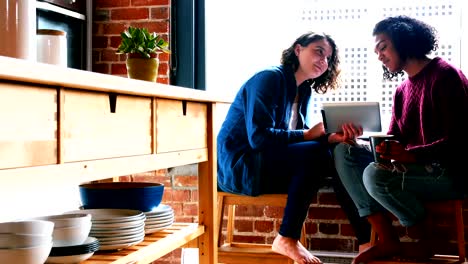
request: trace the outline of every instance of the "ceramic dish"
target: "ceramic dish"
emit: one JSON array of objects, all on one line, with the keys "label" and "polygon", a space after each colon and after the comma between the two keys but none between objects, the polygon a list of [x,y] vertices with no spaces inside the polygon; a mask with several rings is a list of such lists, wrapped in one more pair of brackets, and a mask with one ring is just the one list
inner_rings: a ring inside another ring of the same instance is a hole
[{"label": "ceramic dish", "polygon": [[99,248],[100,243],[98,239],[94,237],[88,237],[85,241],[85,242],[79,245],[67,246],[56,247],[52,247],[51,251],[49,255],[50,256],[61,256],[78,255],[97,251]]},{"label": "ceramic dish", "polygon": [[139,182],[107,182],[103,183],[91,183],[78,185],[82,204],[85,209],[102,208],[108,208],[131,209],[143,211],[150,211],[159,205],[162,199],[164,190],[164,185],[161,183]]},{"label": "ceramic dish", "polygon": [[99,249],[100,251],[103,250],[118,250],[130,247],[139,243],[143,241],[144,239],[144,237],[139,240],[134,241],[130,242],[122,242],[118,241],[112,244],[109,244],[101,245]]},{"label": "ceramic dish", "polygon": [[22,248],[6,249],[0,249],[0,257],[1,263],[16,264],[43,264],[47,258],[51,250],[52,246],[52,242],[33,247]]},{"label": "ceramic dish", "polygon": [[20,221],[6,222],[0,223],[0,233],[14,233],[31,234],[48,235],[52,235],[53,230],[54,226],[54,223],[50,221],[38,220],[22,220]]},{"label": "ceramic dish", "polygon": [[78,210],[67,212],[70,213],[88,213],[92,215],[92,222],[95,223],[107,222],[111,223],[118,222],[124,222],[133,220],[137,220],[147,218],[143,212],[137,210],[117,209],[102,209],[88,209]]},{"label": "ceramic dish", "polygon": [[164,214],[173,213],[173,208],[168,205],[164,204],[160,204],[160,205],[151,211],[145,212],[144,212],[147,216],[158,215]]}]

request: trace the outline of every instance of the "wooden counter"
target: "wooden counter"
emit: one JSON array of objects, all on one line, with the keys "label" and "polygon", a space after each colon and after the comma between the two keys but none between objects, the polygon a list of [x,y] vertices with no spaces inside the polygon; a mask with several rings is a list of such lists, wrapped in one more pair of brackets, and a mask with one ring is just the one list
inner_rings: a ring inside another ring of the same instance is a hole
[{"label": "wooden counter", "polygon": [[200,264],[217,263],[216,226],[216,127],[215,122],[216,106],[231,102],[230,100],[208,92],[65,68],[10,58],[0,56],[0,120],[2,126],[0,133],[0,191],[20,192],[25,186],[47,190],[50,184],[78,185],[83,182],[104,179],[176,166],[198,163],[199,173],[199,210],[198,224],[174,223],[174,229],[149,235],[142,243],[114,254],[106,253],[102,255],[98,252],[87,263],[149,263],[183,245],[195,241],[199,249]]}]

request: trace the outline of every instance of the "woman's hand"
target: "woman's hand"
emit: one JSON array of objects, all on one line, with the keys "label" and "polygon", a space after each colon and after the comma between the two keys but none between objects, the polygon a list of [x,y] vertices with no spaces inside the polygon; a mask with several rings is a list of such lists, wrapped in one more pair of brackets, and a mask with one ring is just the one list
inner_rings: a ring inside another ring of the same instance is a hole
[{"label": "woman's hand", "polygon": [[304,138],[306,141],[311,140],[313,140],[319,138],[319,137],[324,135],[325,133],[324,127],[322,122],[320,122],[318,123],[312,127],[304,131]]},{"label": "woman's hand", "polygon": [[412,163],[416,162],[416,158],[415,158],[414,154],[413,154],[405,149],[405,148],[401,143],[396,140],[387,140],[383,142],[382,142],[378,145],[377,145],[375,149],[377,153],[379,153],[382,158],[396,161],[400,163]]},{"label": "woman's hand", "polygon": [[342,132],[329,134],[328,142],[331,143],[336,143],[348,141],[354,141],[355,139],[363,134],[363,130],[361,126],[357,126],[351,123],[347,123],[342,125]]}]

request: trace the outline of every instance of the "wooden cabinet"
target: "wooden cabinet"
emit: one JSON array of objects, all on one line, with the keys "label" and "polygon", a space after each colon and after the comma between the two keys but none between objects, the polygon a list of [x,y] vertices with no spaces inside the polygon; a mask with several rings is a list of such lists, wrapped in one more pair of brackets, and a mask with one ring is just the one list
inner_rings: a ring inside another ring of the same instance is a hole
[{"label": "wooden cabinet", "polygon": [[156,101],[156,136],[157,140],[156,147],[156,153],[160,153],[192,149],[201,149],[207,147],[207,105],[202,103],[193,102],[182,100],[172,100],[157,98]]},{"label": "wooden cabinet", "polygon": [[62,158],[63,162],[68,162],[97,159],[138,155],[151,154],[152,150],[151,146],[152,138],[152,98],[109,93],[65,89],[61,93],[61,102],[62,108],[60,112],[61,126],[61,137],[63,148]]},{"label": "wooden cabinet", "polygon": [[0,131],[0,168],[9,168],[55,164],[57,160],[57,93],[56,89],[41,87],[37,87],[27,84],[5,83],[0,83],[0,122],[1,126]]},{"label": "wooden cabinet", "polygon": [[[41,64],[0,56],[0,121],[2,125],[0,132],[0,202],[22,198],[26,189],[30,197],[51,196],[52,203],[59,201],[52,195],[59,183],[68,187],[88,181],[110,178],[182,165],[198,163],[199,212],[197,224],[176,223],[170,229],[146,236],[144,241],[130,248],[113,253],[97,252],[86,263],[149,263],[179,247],[186,245],[199,247],[199,264],[217,264],[216,226],[216,139],[214,122],[217,104],[230,102],[207,92],[58,67],[53,65]],[[42,204],[31,198],[26,205],[30,208],[50,208],[51,204]],[[23,211],[21,206],[12,206],[7,209],[2,206],[2,216],[15,214],[11,210]]]}]

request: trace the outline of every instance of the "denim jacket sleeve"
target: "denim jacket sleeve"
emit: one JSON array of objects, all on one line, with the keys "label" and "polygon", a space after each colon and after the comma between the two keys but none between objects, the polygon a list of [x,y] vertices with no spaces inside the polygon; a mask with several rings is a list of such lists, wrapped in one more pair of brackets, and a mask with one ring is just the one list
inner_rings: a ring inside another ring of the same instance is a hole
[{"label": "denim jacket sleeve", "polygon": [[287,125],[290,115],[290,105],[293,103],[296,91],[295,77],[287,76],[287,73],[279,71],[264,71],[257,74],[246,83],[242,94],[244,109],[247,134],[250,145],[254,150],[259,150],[263,149],[265,145],[284,145],[295,142],[303,141],[303,130],[288,130]]}]

